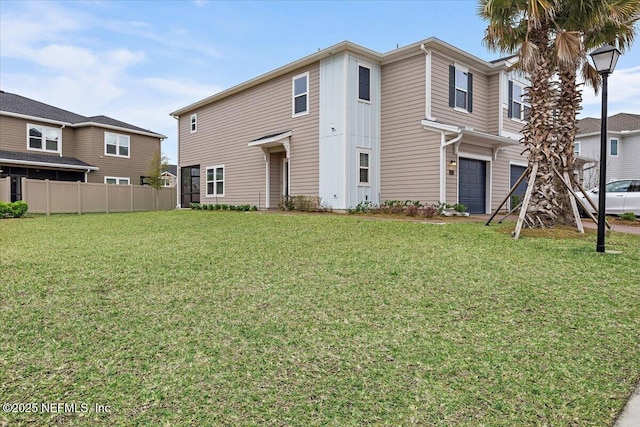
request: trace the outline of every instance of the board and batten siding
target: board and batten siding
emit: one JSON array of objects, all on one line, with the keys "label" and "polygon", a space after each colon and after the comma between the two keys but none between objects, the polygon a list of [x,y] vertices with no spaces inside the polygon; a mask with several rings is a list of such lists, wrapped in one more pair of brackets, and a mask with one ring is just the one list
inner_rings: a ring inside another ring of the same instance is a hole
[{"label": "board and batten siding", "polygon": [[[319,64],[315,63],[183,114],[179,119],[180,150],[179,163],[180,167],[200,165],[201,203],[216,203],[215,197],[206,197],[206,167],[218,165],[225,165],[225,196],[217,198],[220,203],[257,205],[259,200],[264,208],[266,192],[266,164],[263,151],[260,147],[247,147],[249,142],[274,133],[292,131],[290,142],[290,195],[318,195],[318,139],[319,95]],[[309,71],[309,114],[292,118],[292,77]],[[190,116],[197,113],[197,132],[190,133]],[[277,206],[278,200],[271,200],[271,207]],[[275,185],[282,186],[271,179],[271,189]]]},{"label": "board and batten siding", "polygon": [[439,188],[439,159],[440,133],[425,131],[421,123],[425,115],[426,88],[425,75],[425,59],[423,53],[397,61],[382,65],[381,141],[381,197],[381,201],[394,199],[411,200],[433,203],[438,202]]}]

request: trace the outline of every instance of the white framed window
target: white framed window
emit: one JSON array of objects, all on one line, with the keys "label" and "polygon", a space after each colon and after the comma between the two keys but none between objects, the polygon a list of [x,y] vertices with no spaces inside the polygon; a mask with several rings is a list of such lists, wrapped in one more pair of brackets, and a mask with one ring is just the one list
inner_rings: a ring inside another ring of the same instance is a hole
[{"label": "white framed window", "polygon": [[574,144],[574,154],[577,156],[581,155],[580,154],[580,147],[581,149],[580,143],[579,141],[575,141]]},{"label": "white framed window", "polygon": [[309,72],[308,72],[292,77],[292,116],[295,117],[308,114],[309,112]]},{"label": "white framed window", "polygon": [[530,104],[525,101],[525,88],[521,83],[509,80],[509,117],[517,120],[524,121],[528,120],[530,116]]},{"label": "white framed window", "polygon": [[359,65],[358,68],[358,99],[364,101],[371,101],[370,86],[370,75],[371,71],[370,68]]},{"label": "white framed window", "polygon": [[613,157],[616,156],[618,156],[618,139],[614,138],[612,138],[610,139],[609,150],[609,155]]},{"label": "white framed window", "polygon": [[197,131],[197,114],[192,114],[190,117],[190,132],[193,133]]},{"label": "white framed window", "polygon": [[370,150],[359,149],[357,151],[358,173],[358,185],[363,186],[370,186],[370,169],[371,154]]},{"label": "white framed window", "polygon": [[105,132],[105,155],[119,157],[130,158],[130,138],[128,135],[118,134],[110,132]]},{"label": "white framed window", "polygon": [[216,196],[223,197],[225,193],[225,165],[215,165],[217,166],[206,167],[206,196]]},{"label": "white framed window", "polygon": [[107,176],[103,179],[105,184],[120,185],[130,185],[130,178],[126,177],[116,177]]},{"label": "white framed window", "polygon": [[27,124],[27,149],[30,150],[50,152],[61,153],[61,128],[53,128],[39,125]]}]

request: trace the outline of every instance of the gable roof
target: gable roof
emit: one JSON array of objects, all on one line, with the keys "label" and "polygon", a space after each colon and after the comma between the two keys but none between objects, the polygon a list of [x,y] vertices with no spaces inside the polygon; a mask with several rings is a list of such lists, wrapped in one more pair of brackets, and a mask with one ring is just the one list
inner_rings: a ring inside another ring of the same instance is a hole
[{"label": "gable roof", "polygon": [[[640,115],[627,113],[619,113],[608,118],[607,127],[607,131],[612,132],[635,131],[640,130]],[[594,133],[599,133],[601,130],[601,120],[598,118],[587,117],[578,121],[577,125],[579,129],[578,134],[579,135]]]},{"label": "gable roof", "polygon": [[42,119],[46,122],[53,122],[58,124],[62,124],[74,127],[88,126],[92,125],[102,127],[118,129],[131,132],[159,138],[166,139],[166,136],[102,115],[90,117],[83,116],[72,112],[25,97],[16,94],[0,91],[0,114],[27,118]]},{"label": "gable roof", "polygon": [[426,39],[385,53],[380,53],[348,41],[344,41],[319,51],[254,78],[174,111],[170,115],[176,118],[189,112],[265,82],[316,62],[343,51],[353,52],[383,65],[412,55],[419,54],[422,49],[438,48],[447,52],[452,58],[472,64],[478,70],[489,73],[495,70],[509,69],[513,56],[489,62],[479,58],[465,51],[434,37]]}]

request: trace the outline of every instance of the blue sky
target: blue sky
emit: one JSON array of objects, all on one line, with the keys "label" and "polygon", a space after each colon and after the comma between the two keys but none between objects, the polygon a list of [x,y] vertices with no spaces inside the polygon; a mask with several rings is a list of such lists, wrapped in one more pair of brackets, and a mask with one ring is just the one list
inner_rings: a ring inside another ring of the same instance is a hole
[{"label": "blue sky", "polygon": [[[348,40],[381,53],[434,36],[486,60],[496,59],[500,55],[488,51],[481,43],[486,25],[477,15],[477,1],[391,1],[252,2],[192,1],[30,1],[0,0],[0,89],[15,93],[87,116],[103,114],[167,135],[162,152],[176,163],[176,120],[168,116],[170,112],[261,74],[344,40]],[[624,112],[640,114],[640,48],[637,44],[622,57],[609,81],[609,114]],[[584,108],[582,116],[600,117],[600,98],[587,89],[584,95]]]}]

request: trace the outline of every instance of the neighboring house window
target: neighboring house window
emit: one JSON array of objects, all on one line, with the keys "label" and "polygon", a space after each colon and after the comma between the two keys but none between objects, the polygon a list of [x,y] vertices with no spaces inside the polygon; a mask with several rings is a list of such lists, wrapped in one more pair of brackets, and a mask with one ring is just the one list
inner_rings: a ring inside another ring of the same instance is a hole
[{"label": "neighboring house window", "polygon": [[124,157],[129,158],[130,156],[129,152],[130,146],[130,137],[127,135],[118,134],[110,132],[105,132],[105,154],[111,156]]},{"label": "neighboring house window", "polygon": [[358,150],[358,170],[359,176],[358,181],[360,185],[370,185],[370,151]]},{"label": "neighboring house window", "polygon": [[359,66],[359,100],[370,101],[370,69],[363,66]]},{"label": "neighboring house window", "polygon": [[610,139],[610,156],[617,156],[618,154],[618,139]]},{"label": "neighboring house window", "polygon": [[473,75],[465,68],[458,65],[449,65],[449,106],[472,112]]},{"label": "neighboring house window", "polygon": [[508,115],[509,117],[524,121],[529,119],[530,113],[530,105],[525,102],[525,90],[523,86],[513,81],[509,81],[509,96]]},{"label": "neighboring house window", "polygon": [[293,77],[292,82],[293,104],[293,117],[308,114],[309,110],[309,98],[308,94],[309,86],[309,72]]},{"label": "neighboring house window", "polygon": [[105,184],[122,185],[129,185],[130,183],[130,178],[126,177],[110,177],[108,176],[104,178],[104,180]]},{"label": "neighboring house window", "polygon": [[574,154],[577,156],[581,155],[580,154],[580,142],[574,142]]},{"label": "neighboring house window", "polygon": [[27,129],[28,133],[27,146],[28,150],[33,150],[53,152],[59,153],[61,151],[60,136],[61,129],[57,128],[52,128],[38,125],[28,124]]},{"label": "neighboring house window", "polygon": [[219,165],[206,168],[206,196],[224,196],[225,169],[224,165]]},{"label": "neighboring house window", "polygon": [[193,133],[197,131],[197,114],[192,114],[190,117],[190,132]]}]

